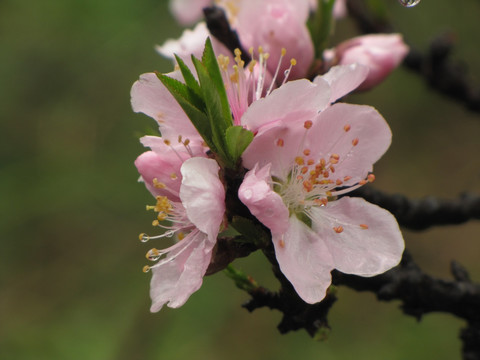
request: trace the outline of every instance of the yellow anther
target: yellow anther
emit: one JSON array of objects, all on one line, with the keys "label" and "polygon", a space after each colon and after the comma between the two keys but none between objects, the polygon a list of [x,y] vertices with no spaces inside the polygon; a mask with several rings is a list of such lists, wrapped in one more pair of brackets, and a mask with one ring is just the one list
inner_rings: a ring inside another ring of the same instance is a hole
[{"label": "yellow anther", "polygon": [[185,234],[183,232],[179,232],[177,235],[178,240],[180,241],[184,239],[185,238]]},{"label": "yellow anther", "polygon": [[332,192],[331,191],[327,191],[325,194],[329,197],[332,197]]},{"label": "yellow anther", "polygon": [[178,143],[182,143],[182,135],[178,135]]},{"label": "yellow anther", "polygon": [[286,48],[282,48],[281,51],[281,56],[285,56],[287,51],[286,52]]},{"label": "yellow anther", "polygon": [[148,235],[144,233],[140,233],[139,236],[139,240],[143,242],[144,242],[149,239],[149,236]]},{"label": "yellow anther", "polygon": [[164,139],[164,143],[168,146],[172,145],[171,144],[170,140],[166,139]]},{"label": "yellow anther", "polygon": [[152,222],[152,226],[159,226],[159,221],[157,220],[153,220]]},{"label": "yellow anther", "polygon": [[291,66],[295,66],[297,63],[296,59],[294,58],[293,58],[290,60]]},{"label": "yellow anther", "polygon": [[239,55],[240,57],[242,53],[240,49],[239,48],[235,48],[234,51],[234,55],[239,57]]},{"label": "yellow anther", "polygon": [[258,52],[261,54],[263,54],[263,47],[261,46],[258,47]]},{"label": "yellow anther", "polygon": [[146,265],[145,265],[142,270],[144,273],[148,273],[150,270],[151,269],[150,266]]},{"label": "yellow anther", "polygon": [[295,159],[296,164],[299,165],[304,165],[304,158],[303,158],[299,156],[298,155]]},{"label": "yellow anther", "polygon": [[160,256],[160,252],[155,248],[150,249],[146,254],[146,258],[149,260],[152,260],[153,257],[157,257]]},{"label": "yellow anther", "polygon": [[153,184],[155,188],[161,189],[165,189],[166,187],[165,183],[159,182],[157,178],[154,178],[152,181]]},{"label": "yellow anther", "polygon": [[147,211],[155,209],[155,206],[151,205],[146,205],[146,209]]}]

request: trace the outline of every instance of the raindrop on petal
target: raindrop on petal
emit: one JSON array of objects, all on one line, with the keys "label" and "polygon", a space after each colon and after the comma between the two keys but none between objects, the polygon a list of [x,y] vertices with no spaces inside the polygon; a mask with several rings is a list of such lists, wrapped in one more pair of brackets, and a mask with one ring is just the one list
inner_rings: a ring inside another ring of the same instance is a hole
[{"label": "raindrop on petal", "polygon": [[405,7],[413,7],[417,5],[420,1],[421,0],[399,0],[400,4]]}]

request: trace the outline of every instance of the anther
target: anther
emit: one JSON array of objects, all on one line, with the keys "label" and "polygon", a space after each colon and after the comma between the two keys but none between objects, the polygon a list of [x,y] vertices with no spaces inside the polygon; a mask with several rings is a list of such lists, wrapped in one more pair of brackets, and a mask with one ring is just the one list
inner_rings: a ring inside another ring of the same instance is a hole
[{"label": "anther", "polygon": [[279,245],[282,249],[283,248],[285,247],[285,243],[283,239],[279,240]]},{"label": "anther", "polygon": [[359,142],[359,140],[360,139],[356,138],[352,140],[352,144],[353,146],[357,146]]},{"label": "anther", "polygon": [[304,165],[304,158],[297,156],[295,159],[296,164],[299,165]]},{"label": "anther", "polygon": [[303,152],[303,153],[305,156],[309,156],[311,152],[309,149],[305,149]]},{"label": "anther", "polygon": [[350,180],[351,178],[351,176],[345,176],[344,178],[344,182],[346,182]]},{"label": "anther", "polygon": [[345,132],[348,132],[351,128],[352,127],[348,124],[346,125],[345,125],[343,129],[344,129]]},{"label": "anther", "polygon": [[139,240],[142,242],[147,242],[150,238],[150,236],[144,233],[140,233],[142,234],[139,234]]},{"label": "anther", "polygon": [[309,159],[307,162],[308,165],[313,165],[314,164],[314,160],[313,159]]},{"label": "anther", "polygon": [[304,126],[306,129],[310,129],[312,127],[313,123],[311,120],[307,120],[306,122],[305,120]]},{"label": "anther", "polygon": [[359,226],[363,229],[365,229],[365,230],[369,228],[368,225],[364,224],[360,224]]},{"label": "anther", "polygon": [[337,226],[339,227],[333,227],[333,229],[336,233],[340,233],[344,231],[342,230],[344,230],[342,226]]},{"label": "anther", "polygon": [[343,182],[339,179],[336,180],[336,185],[339,186],[343,184]]},{"label": "anther", "polygon": [[145,265],[142,270],[144,273],[148,273],[150,270],[151,269],[150,266],[146,265]]},{"label": "anther", "polygon": [[277,146],[282,147],[284,146],[284,140],[282,139],[278,139],[276,143]]},{"label": "anther", "polygon": [[167,144],[165,145],[170,146],[171,144],[170,140],[166,139],[164,139],[164,144]]},{"label": "anther", "polygon": [[370,183],[374,181],[375,179],[375,175],[373,174],[369,174],[367,177],[368,182],[370,182]]}]

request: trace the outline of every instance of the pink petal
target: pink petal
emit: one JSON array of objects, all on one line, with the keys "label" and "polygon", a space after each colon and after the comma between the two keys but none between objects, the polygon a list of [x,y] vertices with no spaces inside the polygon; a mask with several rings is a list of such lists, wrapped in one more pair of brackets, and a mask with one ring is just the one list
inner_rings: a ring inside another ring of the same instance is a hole
[{"label": "pink petal", "polygon": [[305,131],[303,124],[296,121],[287,125],[283,121],[279,121],[266,126],[262,127],[260,132],[255,136],[252,142],[247,148],[242,155],[243,166],[251,170],[257,163],[259,168],[261,168],[269,164],[271,168],[270,171],[272,176],[276,176],[283,180],[287,178],[299,150]]},{"label": "pink petal", "polygon": [[246,174],[238,192],[239,199],[247,206],[252,214],[261,222],[270,229],[273,234],[281,234],[287,231],[288,225],[289,212],[283,202],[282,198],[278,194],[274,192],[269,184],[270,179],[270,165],[267,165],[260,169],[256,166]]},{"label": "pink petal", "polygon": [[[164,139],[169,139],[172,143],[177,141],[178,136],[182,135],[184,139],[188,138],[194,142],[203,142],[197,131],[183,110],[174,98],[159,80],[156,74],[152,73],[147,73],[140,76],[140,79],[133,84],[131,91],[131,101],[134,112],[141,112],[151,117],[158,122],[162,135]],[[167,75],[178,80],[181,76],[180,72],[176,71]]]},{"label": "pink petal", "polygon": [[[326,245],[332,257],[335,268],[342,272],[363,276],[372,276],[380,274],[397,265],[401,259],[404,248],[404,242],[396,219],[387,211],[360,198],[354,198],[344,197],[339,200],[330,202],[324,207],[317,207],[312,210],[313,218],[313,229]],[[334,226],[337,230],[340,225],[344,229],[339,234],[334,230]],[[369,228],[364,229],[365,225]]]},{"label": "pink petal", "polygon": [[325,75],[316,77],[313,82],[316,84],[322,79],[328,82],[331,88],[331,92],[330,103],[332,103],[351,92],[364,82],[367,77],[369,70],[367,66],[355,63],[355,64],[336,66],[332,67]]},{"label": "pink petal", "polygon": [[207,269],[211,259],[212,252],[215,242],[208,239],[207,235],[202,233],[197,230],[189,234],[181,242],[185,242],[185,246],[167,255],[167,259],[172,259],[168,261],[161,260],[161,263],[152,267],[153,275],[151,281],[150,294],[152,301],[151,312],[157,312],[166,304],[172,308],[177,308],[183,305],[193,293],[201,287],[203,281],[203,277]]},{"label": "pink petal", "polygon": [[334,268],[332,259],[327,247],[309,227],[302,222],[295,216],[291,216],[289,220],[289,227],[287,232],[283,236],[277,235],[272,238],[275,248],[276,257],[282,272],[292,284],[299,296],[306,302],[312,304],[320,301],[325,297],[326,291],[330,285],[331,281],[330,271]]},{"label": "pink petal", "polygon": [[367,78],[360,88],[362,90],[366,90],[378,84],[394,70],[403,60],[408,53],[409,48],[403,41],[401,34],[376,34],[357,37],[341,43],[336,49],[336,54],[340,64],[346,64],[359,63],[369,67],[370,71]]},{"label": "pink petal", "polygon": [[[172,201],[179,201],[178,195],[180,190],[181,180],[180,168],[182,163],[182,161],[175,156],[163,156],[151,151],[147,151],[142,154],[135,160],[135,164],[147,188],[153,196],[167,196]],[[157,179],[157,181],[166,185],[166,189],[161,189],[154,186],[153,179]]]},{"label": "pink petal", "polygon": [[[331,155],[336,153],[339,157],[339,163],[334,165],[335,173],[331,175],[336,179],[343,179],[349,175],[352,179],[344,184],[353,184],[363,179],[372,171],[373,165],[387,150],[391,142],[391,132],[389,126],[380,114],[373,108],[368,106],[337,103],[322,112],[314,119],[312,128],[308,132],[304,147],[310,149],[314,159],[324,158],[328,161]],[[346,127],[350,127],[350,131],[345,131]],[[354,146],[356,139],[359,143]]]},{"label": "pink petal", "polygon": [[328,84],[322,80],[315,84],[303,78],[302,80],[290,81],[283,85],[279,88],[272,91],[270,95],[255,102],[247,109],[242,118],[242,124],[255,133],[262,126],[276,121],[293,122],[300,120],[303,125],[304,120],[312,119],[319,111],[323,109],[329,104],[330,96],[330,92]]},{"label": "pink petal", "polygon": [[197,21],[203,17],[203,8],[211,5],[212,1],[210,0],[170,0],[169,4],[170,10],[177,20],[183,25],[189,25]]},{"label": "pink petal", "polygon": [[207,37],[210,37],[214,51],[217,56],[221,54],[229,57],[233,59],[232,53],[219,41],[210,34],[205,22],[199,22],[193,30],[185,29],[182,35],[179,39],[170,39],[160,46],[155,46],[158,53],[166,58],[171,59],[175,64],[175,59],[174,54],[178,55],[181,58],[194,74],[196,74],[191,58],[191,54],[197,58],[201,58],[203,53]]},{"label": "pink petal", "polygon": [[[246,50],[252,47],[256,50],[259,46],[263,47],[264,51],[269,53],[268,69],[273,74],[278,64],[282,47],[287,49],[287,58],[283,61],[280,75],[291,65],[287,59],[294,58],[298,61],[293,68],[289,79],[296,79],[304,77],[313,61],[314,53],[313,44],[308,30],[305,24],[308,15],[309,7],[308,1],[270,0],[261,1],[253,0],[243,0],[238,16],[236,27],[241,43]],[[283,80],[283,76],[279,76],[279,81]]]},{"label": "pink petal", "polygon": [[218,174],[220,168],[215,160],[195,157],[185,161],[181,168],[181,172],[183,177],[180,192],[180,197],[189,219],[195,226],[203,232],[209,235],[210,239],[215,240],[222,222],[225,211],[225,191]]}]

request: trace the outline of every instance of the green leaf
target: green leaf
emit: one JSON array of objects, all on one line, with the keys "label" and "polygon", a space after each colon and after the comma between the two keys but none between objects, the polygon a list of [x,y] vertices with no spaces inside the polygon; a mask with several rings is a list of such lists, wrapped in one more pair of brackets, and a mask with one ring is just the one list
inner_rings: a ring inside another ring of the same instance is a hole
[{"label": "green leaf", "polygon": [[327,47],[329,38],[333,31],[333,18],[332,16],[335,0],[318,0],[317,10],[314,14],[309,20],[307,24],[314,44],[315,54],[315,58],[319,59],[322,57],[323,51]]},{"label": "green leaf", "polygon": [[[214,152],[217,150],[215,144],[212,140],[212,130],[210,126],[210,122],[205,112],[195,104],[199,98],[193,94],[193,93],[186,85],[179,81],[162,74],[157,74],[157,76],[164,85],[167,88],[177,101],[191,121],[194,126],[210,148]],[[203,100],[201,100],[202,104]]]},{"label": "green leaf", "polygon": [[204,101],[202,98],[202,94],[201,91],[200,86],[192,73],[181,58],[175,54],[175,58],[182,74],[185,81],[186,86],[197,96]]},{"label": "green leaf", "polygon": [[256,245],[261,248],[265,245],[270,241],[270,235],[266,233],[263,227],[257,224],[246,218],[238,216],[234,216],[231,222],[232,227],[239,233],[240,233],[245,240],[245,242],[252,242]]},{"label": "green leaf", "polygon": [[251,131],[245,129],[241,126],[232,126],[227,129],[225,136],[228,151],[231,158],[235,163],[238,160],[244,151],[246,149],[253,139],[254,135]]},{"label": "green leaf", "polygon": [[206,107],[206,114],[210,125],[211,135],[211,141],[215,144],[216,152],[225,162],[231,164],[232,162],[228,155],[224,135],[227,129],[227,125],[224,119],[222,105],[219,93],[209,74],[207,69],[203,63],[199,60],[192,56],[192,60],[198,75],[201,90]]},{"label": "green leaf", "polygon": [[233,120],[229,103],[220,69],[213,48],[210,38],[207,38],[205,45],[204,51],[202,57],[202,62],[205,66],[210,77],[214,85],[218,92],[220,98],[222,109],[222,113],[224,117],[225,123],[227,128],[233,124]]}]

